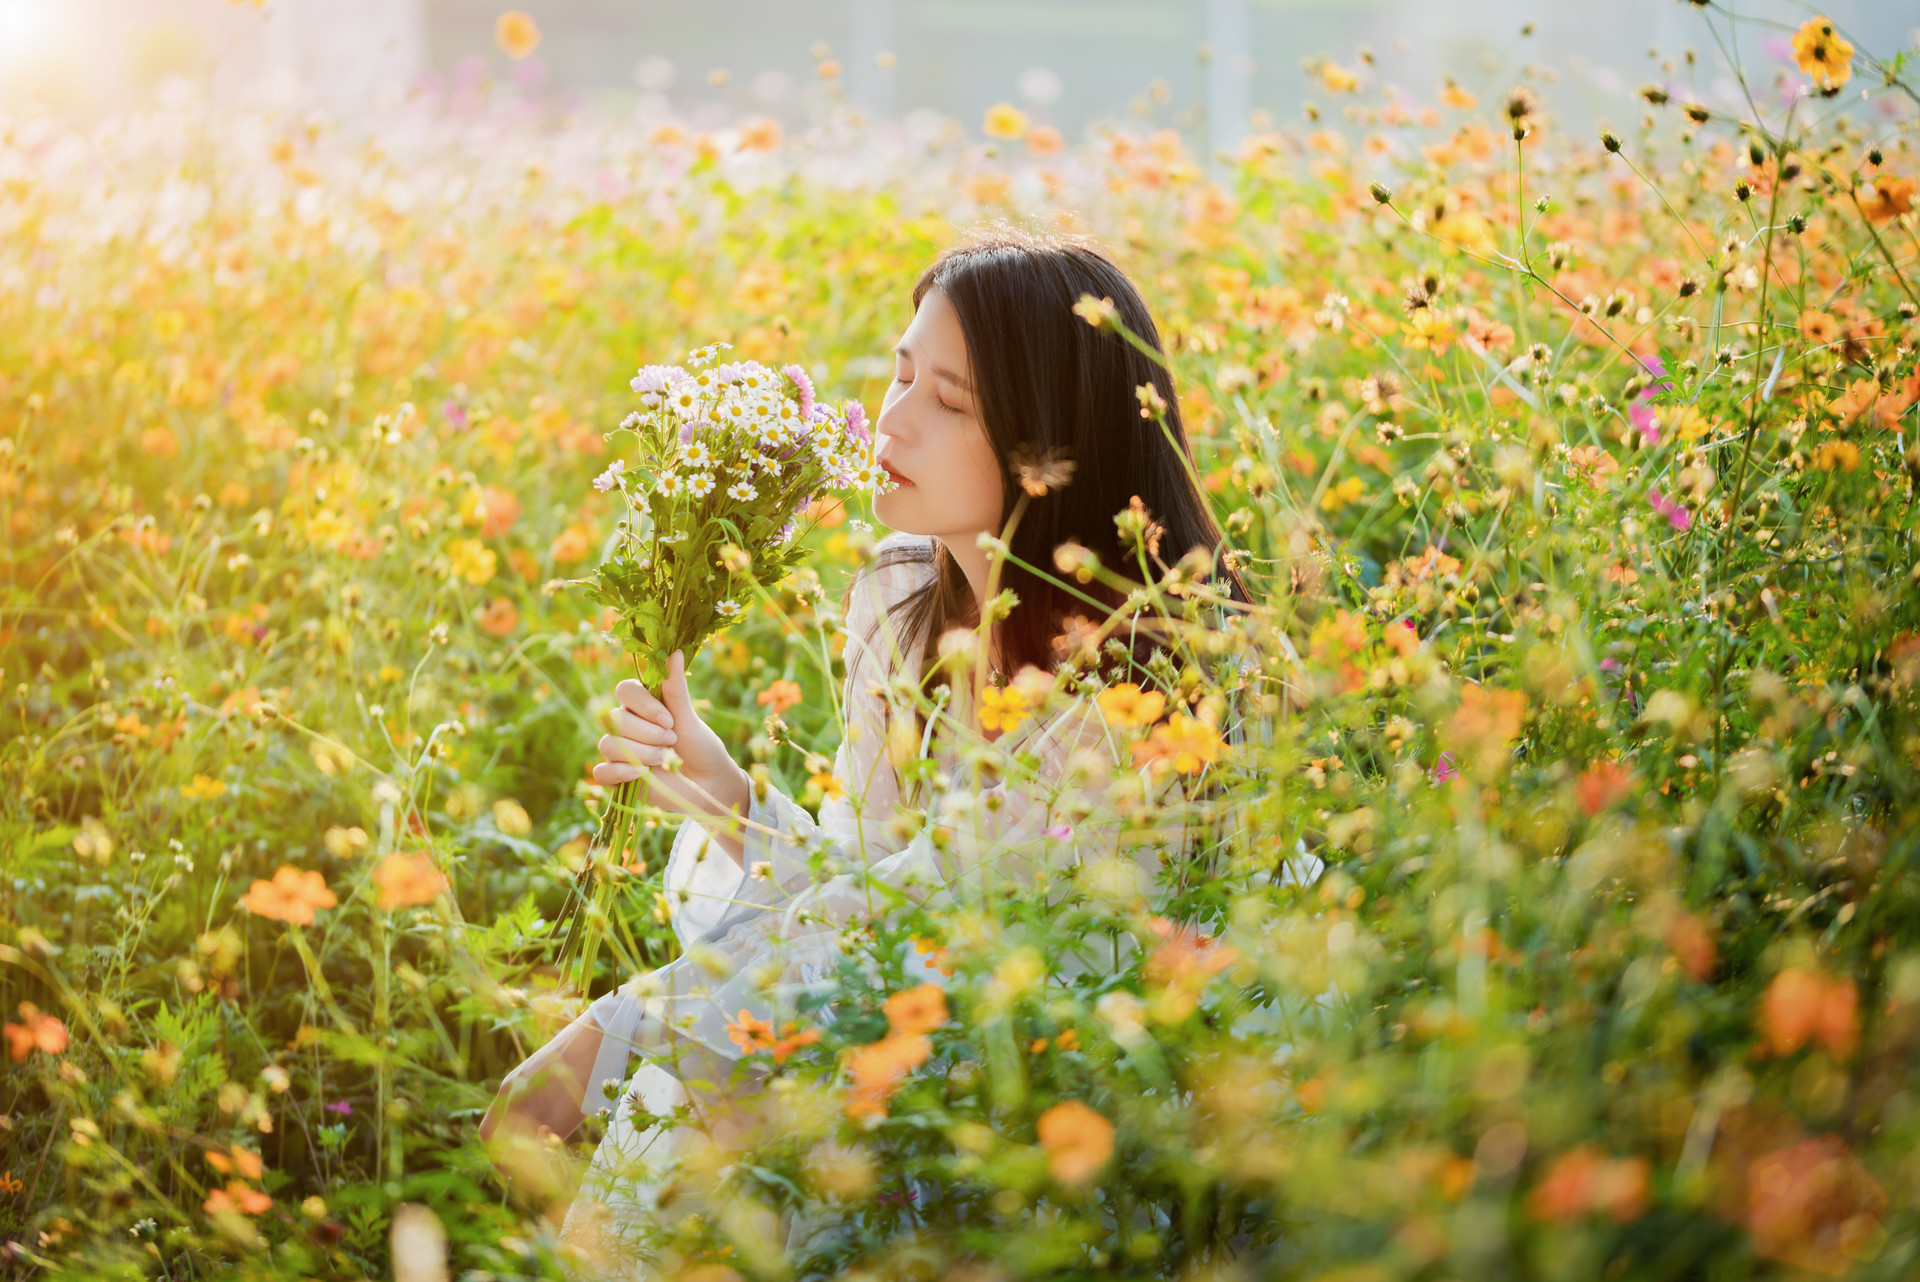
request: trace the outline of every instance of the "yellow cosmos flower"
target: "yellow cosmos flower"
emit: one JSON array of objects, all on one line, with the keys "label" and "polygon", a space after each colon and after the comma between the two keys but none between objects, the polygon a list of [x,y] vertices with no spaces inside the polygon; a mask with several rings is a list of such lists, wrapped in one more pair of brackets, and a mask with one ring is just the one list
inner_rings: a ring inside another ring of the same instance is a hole
[{"label": "yellow cosmos flower", "polygon": [[181,787],[182,795],[191,799],[211,799],[223,795],[228,789],[225,783],[203,774],[196,774],[190,783]]},{"label": "yellow cosmos flower", "polygon": [[1811,18],[1798,29],[1791,42],[1797,65],[1824,90],[1834,90],[1846,84],[1852,76],[1851,63],[1854,51],[1852,44],[1838,34],[1831,20],[1823,15]]},{"label": "yellow cosmos flower", "polygon": [[1165,710],[1166,698],[1162,692],[1142,689],[1138,684],[1129,682],[1116,685],[1102,692],[1096,700],[1100,710],[1109,722],[1126,726],[1148,725],[1158,720]]},{"label": "yellow cosmos flower", "polygon": [[984,730],[1005,732],[1010,731],[1024,720],[1027,712],[1025,696],[1017,689],[988,686],[981,693],[980,722]]},{"label": "yellow cosmos flower", "polygon": [[495,33],[496,41],[500,48],[515,60],[521,60],[531,55],[541,43],[541,32],[532,17],[523,11],[512,10],[502,13],[496,20]]},{"label": "yellow cosmos flower", "polygon": [[459,539],[449,543],[447,550],[451,575],[475,586],[488,582],[493,576],[497,567],[497,555],[479,541],[474,539]]},{"label": "yellow cosmos flower", "polygon": [[983,130],[988,137],[1005,140],[1016,140],[1026,136],[1030,124],[1025,113],[1010,104],[1002,102],[988,109],[984,117]]}]

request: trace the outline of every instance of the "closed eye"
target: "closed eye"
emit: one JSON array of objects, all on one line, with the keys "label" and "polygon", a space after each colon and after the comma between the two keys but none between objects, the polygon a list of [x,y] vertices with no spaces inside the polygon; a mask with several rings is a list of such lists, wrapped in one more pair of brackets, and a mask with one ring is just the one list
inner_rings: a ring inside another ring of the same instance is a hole
[{"label": "closed eye", "polygon": [[[966,412],[963,408],[950,405],[936,395],[936,403],[946,412],[954,414],[962,414]],[[896,373],[894,383],[903,386],[910,386],[913,381]]]}]

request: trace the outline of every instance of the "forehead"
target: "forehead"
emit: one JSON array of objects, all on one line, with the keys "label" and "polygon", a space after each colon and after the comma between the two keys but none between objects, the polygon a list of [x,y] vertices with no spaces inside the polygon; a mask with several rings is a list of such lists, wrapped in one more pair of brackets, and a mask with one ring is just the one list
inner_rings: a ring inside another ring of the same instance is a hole
[{"label": "forehead", "polygon": [[908,349],[917,359],[928,360],[958,370],[967,369],[966,345],[957,313],[945,293],[936,287],[929,290],[923,297],[901,341],[901,346]]}]

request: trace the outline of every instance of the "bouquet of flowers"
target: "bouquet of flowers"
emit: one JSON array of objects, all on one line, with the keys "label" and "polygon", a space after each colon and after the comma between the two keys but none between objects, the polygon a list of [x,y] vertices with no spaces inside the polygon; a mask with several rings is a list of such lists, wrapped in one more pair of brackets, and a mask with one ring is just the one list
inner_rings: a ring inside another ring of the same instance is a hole
[{"label": "bouquet of flowers", "polygon": [[[883,484],[863,406],[856,400],[835,407],[818,401],[806,369],[794,364],[777,371],[756,362],[715,363],[726,344],[712,344],[689,353],[686,366],[652,365],[640,369],[630,385],[641,403],[612,435],[632,434],[635,455],[617,458],[593,483],[625,504],[610,554],[587,582],[589,597],[615,612],[613,626],[645,686],[658,690],[671,652],[682,649],[690,659],[700,646],[739,617],[757,590],[779,582],[805,554],[802,535],[817,502],[831,494],[871,494]],[[637,832],[633,783],[619,788],[602,827],[603,846],[618,863]],[[578,910],[593,887],[593,860],[583,869],[568,910],[574,917],[562,955],[571,953],[584,923]],[[595,952],[590,942],[580,972],[584,982]]]}]

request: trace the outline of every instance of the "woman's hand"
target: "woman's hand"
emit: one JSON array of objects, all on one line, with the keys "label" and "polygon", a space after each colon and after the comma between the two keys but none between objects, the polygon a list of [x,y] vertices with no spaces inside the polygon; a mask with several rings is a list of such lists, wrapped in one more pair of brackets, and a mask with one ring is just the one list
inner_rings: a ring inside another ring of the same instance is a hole
[{"label": "woman's hand", "polygon": [[[695,817],[747,812],[750,783],[717,735],[700,719],[693,707],[685,676],[683,652],[675,651],[669,659],[668,675],[657,697],[635,679],[622,680],[615,689],[616,705],[609,718],[613,731],[598,742],[603,761],[592,768],[595,781],[611,787],[650,775],[648,803]],[[680,762],[677,772],[662,769],[670,750]]]}]

